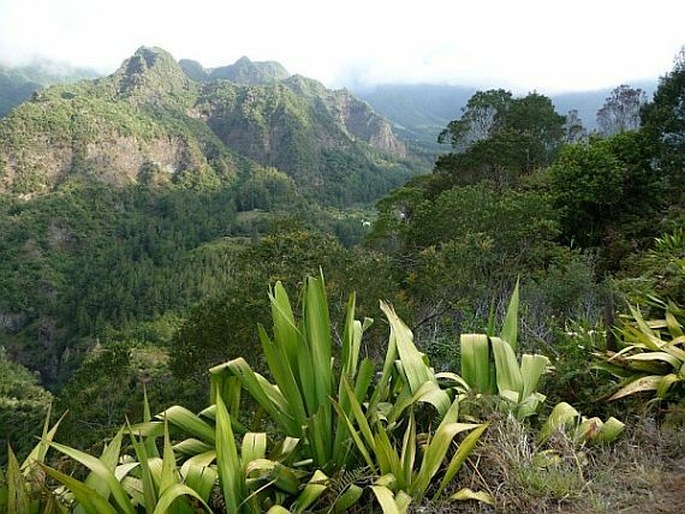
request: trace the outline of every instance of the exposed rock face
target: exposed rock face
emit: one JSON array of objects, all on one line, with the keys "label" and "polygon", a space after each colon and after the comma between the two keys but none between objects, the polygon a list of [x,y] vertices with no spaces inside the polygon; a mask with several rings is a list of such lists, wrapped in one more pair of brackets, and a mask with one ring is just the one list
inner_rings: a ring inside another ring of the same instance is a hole
[{"label": "exposed rock face", "polygon": [[[370,169],[374,166],[369,155],[373,148],[397,157],[405,157],[405,145],[396,138],[387,122],[347,90],[331,91],[318,82],[301,76],[292,76],[276,62],[254,62],[244,57],[231,66],[214,69],[210,76],[219,78],[196,83],[164,49],[142,47],[111,76],[72,85],[56,86],[43,90],[0,122],[0,192],[8,191],[27,197],[52,190],[68,177],[81,176],[118,186],[139,182],[168,181],[204,170],[228,181],[238,173],[235,151],[263,165],[274,166],[305,182],[329,178],[329,166],[341,167],[342,152],[349,152],[350,158]],[[185,61],[185,69],[201,76],[202,66],[192,61]],[[330,149],[340,153],[334,156],[325,155]]]},{"label": "exposed rock face", "polygon": [[368,143],[374,147],[400,157],[406,157],[406,146],[395,136],[389,123],[373,111],[369,104],[358,99],[346,90],[336,92],[333,97],[334,107],[338,114],[340,121],[353,136]]}]

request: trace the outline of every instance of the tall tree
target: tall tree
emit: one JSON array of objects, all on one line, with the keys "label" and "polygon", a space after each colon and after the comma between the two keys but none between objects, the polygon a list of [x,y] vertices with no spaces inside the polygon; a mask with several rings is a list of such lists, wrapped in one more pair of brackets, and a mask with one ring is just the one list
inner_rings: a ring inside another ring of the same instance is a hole
[{"label": "tall tree", "polygon": [[551,163],[564,140],[564,117],[556,113],[550,98],[533,92],[522,98],[513,98],[512,93],[502,90],[492,90],[476,93],[469,101],[461,118],[450,123],[440,136],[440,141],[450,141],[455,151],[440,157],[435,168],[437,174],[449,177],[453,185],[464,185],[476,183],[482,180],[491,180],[499,189],[511,186],[519,176]]},{"label": "tall tree", "polygon": [[[660,79],[660,83],[655,93],[653,101],[645,106],[642,113],[642,120],[643,128],[648,137],[657,148],[657,164],[667,181],[671,196],[676,200],[682,195],[685,187],[685,125],[685,45],[674,60],[674,67],[672,71]],[[679,198],[685,204],[685,199]]]},{"label": "tall tree", "polygon": [[477,142],[489,138],[501,126],[504,115],[512,103],[513,97],[511,92],[501,89],[484,91],[477,91],[469,100],[466,106],[462,108],[462,115],[459,119],[451,121],[439,136],[439,143],[450,142],[453,148],[458,151],[464,151]]},{"label": "tall tree", "polygon": [[619,133],[627,131],[637,130],[640,125],[640,112],[642,107],[647,101],[645,93],[641,88],[633,88],[628,85],[623,84],[615,88],[606,99],[602,107],[597,113],[597,122],[600,134],[606,137],[612,136]]},{"label": "tall tree", "polygon": [[583,125],[581,118],[579,116],[577,109],[573,109],[567,112],[564,127],[565,137],[565,141],[570,144],[576,144],[587,140],[587,131]]}]

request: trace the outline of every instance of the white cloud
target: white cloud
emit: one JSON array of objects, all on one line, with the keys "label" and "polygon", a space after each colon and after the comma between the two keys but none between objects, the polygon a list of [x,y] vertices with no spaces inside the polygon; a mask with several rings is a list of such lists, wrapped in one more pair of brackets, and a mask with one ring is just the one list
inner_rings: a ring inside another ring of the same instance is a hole
[{"label": "white cloud", "polygon": [[246,54],[253,60],[278,60],[292,72],[314,77],[329,85],[340,86],[354,82],[442,82],[510,87],[521,90],[553,91],[603,87],[627,80],[659,76],[670,69],[672,58],[685,41],[681,20],[685,19],[685,2],[668,0],[650,3],[609,0],[543,1],[539,0],[441,1],[410,2],[355,0],[340,2],[304,0],[266,0],[250,2],[199,0],[182,4],[159,0],[1,0],[0,5],[0,60],[15,62],[37,54],[111,72],[140,45],[158,45],[172,52],[176,58],[195,58],[207,66],[225,65]]}]

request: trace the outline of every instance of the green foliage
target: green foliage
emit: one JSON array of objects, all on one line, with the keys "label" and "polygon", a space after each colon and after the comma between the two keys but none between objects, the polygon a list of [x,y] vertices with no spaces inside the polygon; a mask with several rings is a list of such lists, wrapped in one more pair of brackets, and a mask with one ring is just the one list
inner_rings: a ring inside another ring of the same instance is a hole
[{"label": "green foliage", "polygon": [[520,419],[537,414],[546,397],[537,390],[541,377],[550,367],[550,360],[542,355],[523,354],[519,365],[515,352],[518,336],[519,289],[517,284],[511,297],[500,337],[494,337],[484,334],[464,334],[460,335],[462,377],[475,394],[494,394],[496,390],[509,407],[509,411]]},{"label": "green foliage", "polygon": [[38,380],[36,376],[23,366],[10,360],[4,347],[0,347],[0,435],[0,465],[5,465],[7,458],[7,449],[9,444],[23,458],[35,444],[35,437],[39,435],[39,428],[48,411],[53,396],[38,384]]},{"label": "green foliage", "polygon": [[685,60],[682,49],[675,61],[673,69],[660,79],[659,85],[654,95],[653,101],[644,106],[641,114],[642,124],[649,140],[655,145],[658,162],[658,168],[662,170],[668,181],[668,187],[666,193],[671,200],[683,204],[682,190],[685,184],[682,171],[685,160],[685,113],[683,109],[683,103],[685,92]]},{"label": "green foliage", "polygon": [[622,177],[624,170],[618,160],[606,146],[600,143],[588,145],[574,145],[565,147],[559,159],[550,169],[551,186],[555,196],[555,203],[563,212],[563,226],[568,240],[577,240],[580,245],[589,246],[598,242],[601,222],[612,217],[621,204],[623,182]]},{"label": "green foliage", "polygon": [[652,150],[642,132],[626,132],[605,140],[592,140],[589,144],[571,145],[564,148],[559,158],[549,169],[550,185],[556,207],[561,213],[565,240],[582,247],[597,246],[602,242],[609,250],[619,242],[614,234],[620,225],[622,238],[643,238],[652,234],[658,221],[657,216],[663,204],[663,183],[658,171],[653,168],[651,161]]},{"label": "green foliage", "polygon": [[[345,291],[359,289],[366,293],[357,301],[357,309],[364,317],[377,317],[378,311],[375,298],[397,299],[399,309],[400,301],[392,287],[390,261],[382,255],[359,248],[345,248],[332,236],[306,230],[290,231],[292,227],[287,227],[287,231],[262,237],[256,244],[245,247],[231,259],[232,277],[223,292],[202,302],[190,312],[188,318],[170,344],[171,368],[178,377],[202,376],[208,367],[221,363],[227,359],[245,356],[250,365],[261,371],[263,364],[259,359],[258,340],[253,330],[256,322],[266,323],[270,305],[264,296],[264,284],[281,281],[292,287],[300,283],[303,270],[310,274],[317,274],[321,268],[328,270],[327,292],[333,316],[343,316],[346,306]],[[371,330],[365,350],[376,356],[380,353],[378,346],[383,336],[380,328]],[[368,269],[374,269],[370,277]]]},{"label": "green foliage", "polygon": [[620,389],[608,399],[613,400],[638,393],[649,392],[661,400],[672,399],[677,400],[682,397],[685,380],[685,311],[672,303],[662,304],[665,314],[663,319],[646,321],[639,310],[631,307],[631,319],[621,327],[621,349],[617,352],[610,351],[594,354],[599,360],[598,366],[622,380],[619,385]]},{"label": "green foliage", "polygon": [[449,137],[456,152],[441,156],[435,165],[435,173],[444,175],[453,185],[468,185],[484,180],[491,180],[499,189],[509,187],[517,182],[520,176],[551,163],[561,145],[564,133],[564,117],[557,114],[550,99],[535,92],[520,98],[514,98],[510,92],[502,90],[492,90],[484,92],[479,91],[469,100],[460,119],[450,123],[440,136],[442,142]]}]

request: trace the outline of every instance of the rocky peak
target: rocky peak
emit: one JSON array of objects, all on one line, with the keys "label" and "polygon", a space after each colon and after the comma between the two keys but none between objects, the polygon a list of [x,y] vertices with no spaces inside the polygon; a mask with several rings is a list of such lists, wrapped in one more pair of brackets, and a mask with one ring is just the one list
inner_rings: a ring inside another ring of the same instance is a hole
[{"label": "rocky peak", "polygon": [[126,59],[113,76],[117,91],[120,96],[140,96],[144,98],[157,97],[161,95],[177,95],[186,92],[191,86],[189,79],[171,54],[162,49],[155,47],[140,47],[130,58]]},{"label": "rocky peak", "polygon": [[263,85],[272,84],[286,79],[291,75],[280,63],[273,61],[254,62],[244,55],[233,64],[213,69],[209,75],[209,79],[224,79],[240,85]]}]

